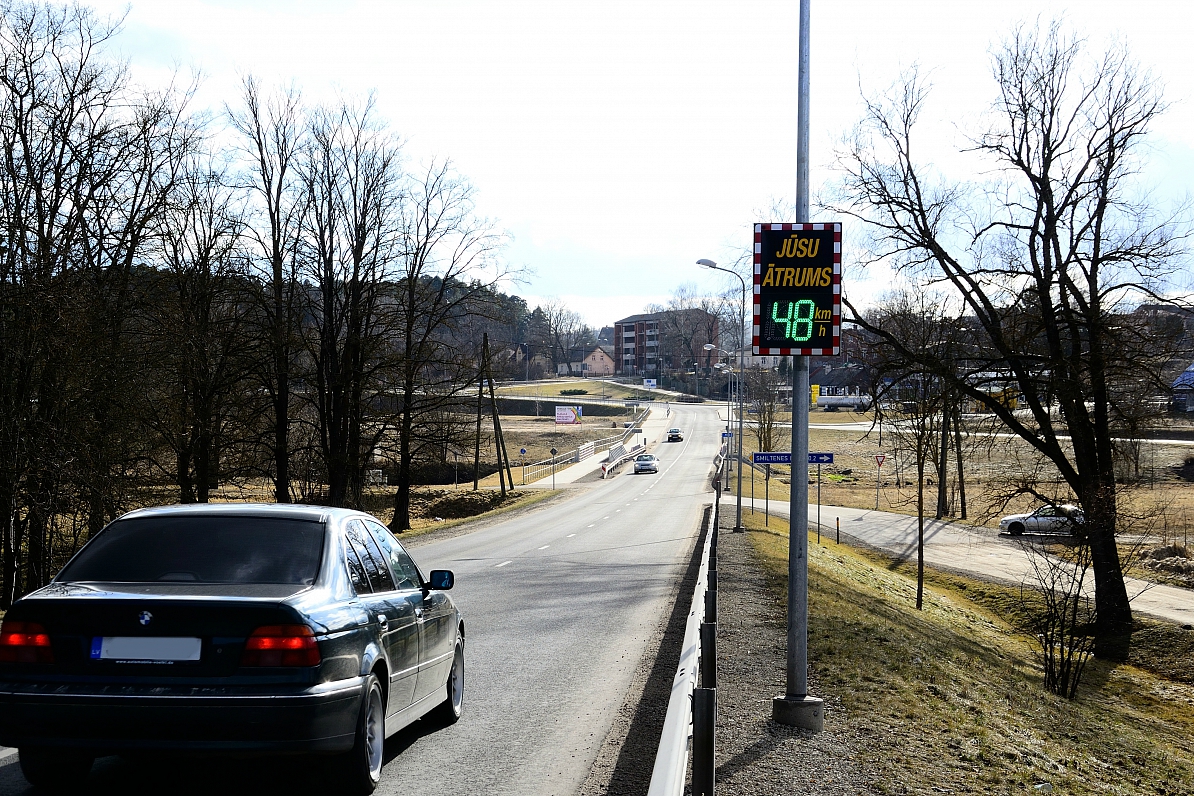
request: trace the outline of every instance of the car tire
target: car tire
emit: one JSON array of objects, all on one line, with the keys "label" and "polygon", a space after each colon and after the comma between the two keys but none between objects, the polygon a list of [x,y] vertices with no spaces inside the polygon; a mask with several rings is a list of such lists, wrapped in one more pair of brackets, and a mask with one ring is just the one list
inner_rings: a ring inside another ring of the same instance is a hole
[{"label": "car tire", "polygon": [[371,673],[366,679],[364,693],[358,717],[353,749],[339,756],[339,779],[346,793],[367,795],[373,793],[380,781],[384,755],[385,725],[385,703],[378,677]]},{"label": "car tire", "polygon": [[456,644],[453,663],[447,679],[445,700],[432,710],[432,717],[436,722],[447,726],[455,723],[462,717],[465,682],[465,659],[463,638],[458,637]]},{"label": "car tire", "polygon": [[52,793],[74,791],[87,779],[95,758],[84,753],[41,747],[19,747],[18,751],[20,768],[26,780],[37,789]]},{"label": "car tire", "polygon": [[1023,534],[1025,530],[1024,524],[1019,523],[1012,523],[1008,529],[1009,534],[1013,536],[1018,536]]}]

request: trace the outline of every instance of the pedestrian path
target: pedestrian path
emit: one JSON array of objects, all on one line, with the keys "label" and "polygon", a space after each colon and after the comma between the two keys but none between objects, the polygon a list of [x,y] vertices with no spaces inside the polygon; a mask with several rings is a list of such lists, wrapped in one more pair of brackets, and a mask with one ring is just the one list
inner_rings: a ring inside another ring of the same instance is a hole
[{"label": "pedestrian path", "polygon": [[[1027,542],[1024,538],[1014,539],[991,529],[926,518],[924,554],[926,563],[941,568],[985,577],[1014,584],[1030,583],[1033,579],[1032,568],[1024,546]],[[841,533],[901,558],[914,560],[917,552],[917,517],[903,514],[823,505],[821,509],[821,533],[824,540],[833,539],[839,520]],[[1129,577],[1125,580],[1134,611],[1181,625],[1194,625],[1194,590],[1154,583]],[[787,501],[771,500],[769,512],[786,519],[790,513]],[[743,511],[764,512],[766,508],[762,497],[752,502],[744,496]],[[809,529],[816,532],[817,505],[809,505]],[[726,495],[721,506],[732,505],[733,495]],[[1089,588],[1094,589],[1091,575]]]},{"label": "pedestrian path", "polygon": [[[667,404],[652,405],[650,414],[642,424],[642,433],[636,436],[643,438],[637,443],[628,443],[628,449],[634,444],[644,444],[648,450],[663,439],[669,426],[670,413]],[[554,477],[554,483],[556,487],[573,483],[599,471],[606,458],[605,452],[591,456],[582,461],[558,468]],[[530,488],[553,488],[553,475],[549,475],[529,484]]]}]

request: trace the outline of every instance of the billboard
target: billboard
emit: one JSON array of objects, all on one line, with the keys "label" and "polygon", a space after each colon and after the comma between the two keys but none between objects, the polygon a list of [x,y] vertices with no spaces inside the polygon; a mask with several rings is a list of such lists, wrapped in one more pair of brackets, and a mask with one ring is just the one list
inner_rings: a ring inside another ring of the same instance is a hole
[{"label": "billboard", "polygon": [[754,224],[753,351],[754,355],[819,356],[840,354],[841,275],[841,223],[775,224]]},{"label": "billboard", "polygon": [[578,406],[555,406],[555,424],[580,424],[582,415],[582,407]]}]

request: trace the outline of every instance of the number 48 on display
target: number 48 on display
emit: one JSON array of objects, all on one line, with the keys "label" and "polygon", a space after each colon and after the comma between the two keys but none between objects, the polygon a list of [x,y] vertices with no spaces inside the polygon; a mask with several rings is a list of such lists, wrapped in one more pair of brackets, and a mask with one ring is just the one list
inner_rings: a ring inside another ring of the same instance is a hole
[{"label": "number 48 on display", "polygon": [[[784,326],[784,337],[797,342],[808,341],[813,335],[816,304],[813,300],[806,299],[791,302],[775,301],[772,306],[771,313],[771,321]],[[781,311],[782,304],[787,304],[786,311]]]}]

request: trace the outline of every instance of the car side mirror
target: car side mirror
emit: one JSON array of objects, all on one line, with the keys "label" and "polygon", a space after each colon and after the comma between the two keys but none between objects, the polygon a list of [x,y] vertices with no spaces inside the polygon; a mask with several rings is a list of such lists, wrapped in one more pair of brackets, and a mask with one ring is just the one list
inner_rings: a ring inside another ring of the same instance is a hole
[{"label": "car side mirror", "polygon": [[454,582],[454,575],[452,571],[448,570],[432,570],[429,576],[429,588],[444,591],[452,589]]}]

